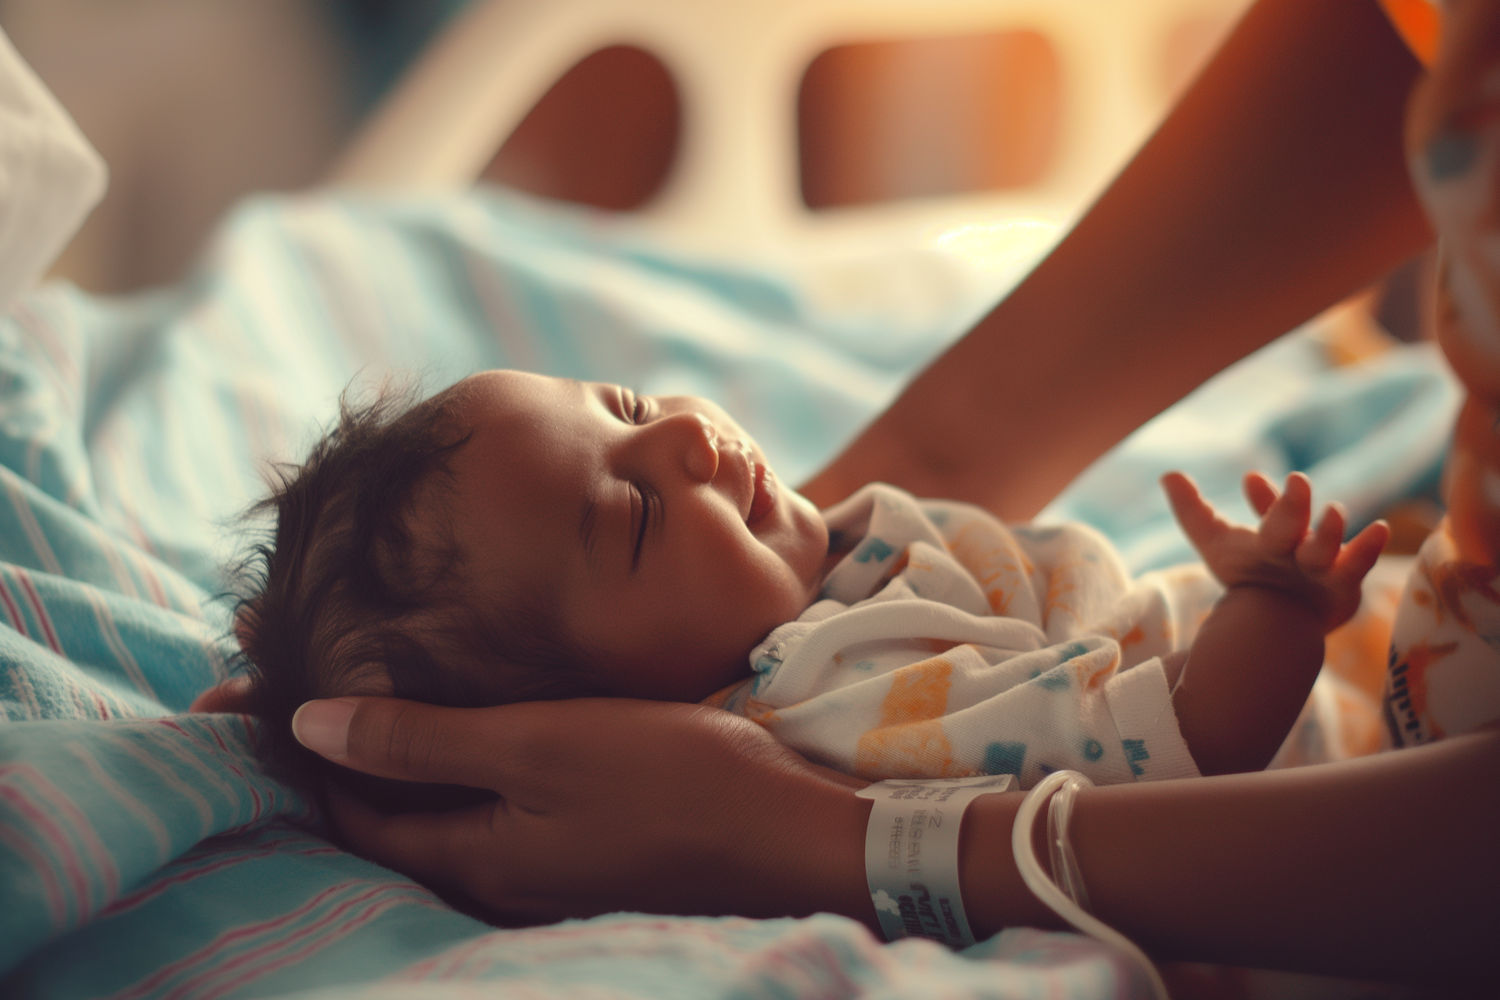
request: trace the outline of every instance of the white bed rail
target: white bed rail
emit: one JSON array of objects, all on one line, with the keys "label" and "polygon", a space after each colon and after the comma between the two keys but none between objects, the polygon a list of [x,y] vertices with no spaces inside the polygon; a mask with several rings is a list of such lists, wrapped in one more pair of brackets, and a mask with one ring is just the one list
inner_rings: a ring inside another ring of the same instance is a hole
[{"label": "white bed rail", "polygon": [[1065,216],[1112,173],[1159,117],[1165,104],[1157,70],[1165,34],[1188,17],[1237,11],[1237,0],[629,0],[478,0],[434,44],[371,121],[332,176],[335,183],[374,186],[460,187],[472,182],[523,117],[555,81],[586,55],[613,44],[634,44],[659,56],[677,81],[682,101],[682,133],[674,167],[659,196],[635,216],[638,223],[664,236],[703,249],[776,245],[856,215],[901,215],[902,207],[809,213],[800,198],[795,117],[797,87],[808,64],[821,50],[843,43],[1012,30],[1037,30],[1053,44],[1061,68],[1065,109],[1054,166],[1038,184],[966,199],[983,204],[985,215]]}]

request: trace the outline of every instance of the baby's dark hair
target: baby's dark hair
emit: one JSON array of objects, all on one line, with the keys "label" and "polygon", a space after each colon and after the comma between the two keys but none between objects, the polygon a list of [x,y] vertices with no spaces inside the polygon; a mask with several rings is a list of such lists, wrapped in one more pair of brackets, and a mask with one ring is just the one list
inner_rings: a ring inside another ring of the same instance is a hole
[{"label": "baby's dark hair", "polygon": [[462,546],[447,525],[447,503],[454,487],[450,459],[473,435],[459,417],[466,393],[463,382],[419,403],[412,391],[383,390],[370,402],[356,404],[344,393],[337,426],[314,446],[305,463],[274,468],[271,495],[251,510],[251,518],[274,513],[275,525],[240,568],[241,594],[234,621],[249,677],[248,710],[264,721],[261,756],[276,775],[306,788],[324,761],[297,743],[289,725],[297,708],[308,699],[379,693],[444,705],[470,706],[591,694],[579,661],[556,634],[551,613],[518,585],[510,588],[502,609],[469,604]]}]

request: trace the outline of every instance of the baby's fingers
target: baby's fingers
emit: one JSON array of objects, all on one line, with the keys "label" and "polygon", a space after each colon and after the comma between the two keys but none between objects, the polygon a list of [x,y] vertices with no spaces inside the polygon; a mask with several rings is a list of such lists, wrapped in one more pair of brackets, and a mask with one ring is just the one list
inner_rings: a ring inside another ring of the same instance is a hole
[{"label": "baby's fingers", "polygon": [[1251,506],[1259,516],[1264,517],[1281,493],[1272,481],[1262,473],[1250,472],[1244,477],[1243,488],[1245,495]]},{"label": "baby's fingers", "polygon": [[1325,509],[1323,516],[1315,531],[1308,535],[1298,547],[1296,553],[1296,561],[1303,571],[1317,573],[1325,572],[1333,565],[1339,554],[1347,524],[1345,513],[1341,505],[1329,504]]},{"label": "baby's fingers", "polygon": [[1173,472],[1162,476],[1161,483],[1175,516],[1188,538],[1200,551],[1215,540],[1229,525],[1220,518],[1214,508],[1203,497],[1192,479],[1180,472]]},{"label": "baby's fingers", "polygon": [[1333,574],[1339,579],[1357,584],[1370,571],[1390,538],[1390,528],[1385,521],[1376,521],[1367,526],[1344,546],[1333,567]]},{"label": "baby's fingers", "polygon": [[1302,473],[1293,473],[1288,476],[1285,489],[1268,508],[1260,525],[1259,534],[1268,551],[1281,554],[1290,554],[1302,543],[1307,534],[1311,511],[1311,483]]}]

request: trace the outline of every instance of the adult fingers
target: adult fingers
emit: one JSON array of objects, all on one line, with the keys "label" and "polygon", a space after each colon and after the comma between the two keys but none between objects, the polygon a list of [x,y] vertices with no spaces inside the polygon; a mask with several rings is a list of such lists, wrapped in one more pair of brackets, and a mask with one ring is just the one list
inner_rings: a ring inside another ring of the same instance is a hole
[{"label": "adult fingers", "polygon": [[500,805],[486,804],[449,812],[384,815],[372,808],[357,795],[332,782],[327,785],[328,808],[345,845],[356,854],[430,885],[471,889],[476,864],[494,853],[492,813]]},{"label": "adult fingers", "polygon": [[515,704],[475,709],[453,709],[382,697],[351,697],[305,703],[293,719],[293,731],[305,746],[344,766],[384,777],[486,788],[508,797],[549,802],[569,799],[565,787],[600,784],[606,774],[627,775],[675,767],[692,769],[681,757],[684,747],[692,751],[700,771],[714,759],[729,767],[752,753],[784,753],[785,749],[761,728],[739,716],[687,704],[596,698]]},{"label": "adult fingers", "polygon": [[497,770],[514,739],[512,731],[492,717],[494,709],[454,709],[384,697],[345,697],[304,703],[293,717],[292,730],[302,745],[346,767],[387,778],[463,785],[494,790]]}]

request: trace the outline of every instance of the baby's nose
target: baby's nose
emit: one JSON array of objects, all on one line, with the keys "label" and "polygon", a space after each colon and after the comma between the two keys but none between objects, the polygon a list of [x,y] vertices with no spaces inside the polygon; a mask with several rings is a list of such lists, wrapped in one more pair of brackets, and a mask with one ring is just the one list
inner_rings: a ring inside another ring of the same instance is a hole
[{"label": "baby's nose", "polygon": [[685,456],[685,463],[688,474],[696,481],[704,483],[711,482],[717,472],[719,461],[719,438],[717,430],[711,421],[703,414],[695,413],[691,415],[697,425],[693,433],[689,435]]}]

